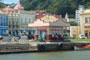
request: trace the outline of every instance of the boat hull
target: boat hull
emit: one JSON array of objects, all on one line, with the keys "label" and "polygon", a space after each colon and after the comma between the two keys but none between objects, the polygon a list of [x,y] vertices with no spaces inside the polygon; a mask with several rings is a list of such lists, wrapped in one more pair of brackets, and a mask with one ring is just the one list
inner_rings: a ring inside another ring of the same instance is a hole
[{"label": "boat hull", "polygon": [[83,48],[75,46],[74,45],[74,50],[77,51],[86,50],[90,50],[90,48]]}]

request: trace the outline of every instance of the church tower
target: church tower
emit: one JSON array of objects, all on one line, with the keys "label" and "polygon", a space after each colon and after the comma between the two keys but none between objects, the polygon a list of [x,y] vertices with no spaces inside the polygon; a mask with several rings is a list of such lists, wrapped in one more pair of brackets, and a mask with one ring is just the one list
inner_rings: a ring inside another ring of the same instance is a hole
[{"label": "church tower", "polygon": [[67,12],[65,16],[66,22],[70,22],[69,17]]},{"label": "church tower", "polygon": [[19,0],[19,4],[18,2],[17,5],[13,8],[16,10],[24,10],[24,8],[21,4],[21,0]]}]

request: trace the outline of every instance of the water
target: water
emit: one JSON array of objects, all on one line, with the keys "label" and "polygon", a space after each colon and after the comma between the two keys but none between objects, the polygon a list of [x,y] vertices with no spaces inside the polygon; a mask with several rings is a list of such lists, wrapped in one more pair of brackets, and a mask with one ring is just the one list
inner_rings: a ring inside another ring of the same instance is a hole
[{"label": "water", "polygon": [[36,53],[28,53],[14,54],[6,54],[0,55],[0,60],[90,60],[90,51],[60,51],[56,52],[50,52]]}]

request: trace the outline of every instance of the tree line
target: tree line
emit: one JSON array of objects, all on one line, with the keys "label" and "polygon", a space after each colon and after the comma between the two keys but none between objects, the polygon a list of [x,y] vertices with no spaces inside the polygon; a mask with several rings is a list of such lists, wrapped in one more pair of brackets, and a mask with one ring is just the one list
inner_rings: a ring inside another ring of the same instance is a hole
[{"label": "tree line", "polygon": [[90,8],[90,0],[21,0],[22,5],[24,6],[25,10],[44,10],[48,12],[49,13],[61,15],[60,14],[63,16],[67,13],[71,16],[69,17],[74,17],[75,13],[75,11],[78,7],[78,5],[83,5],[87,8]]},{"label": "tree line", "polygon": [[[79,5],[83,5],[87,8],[90,8],[90,0],[20,0],[20,1],[23,6],[25,10],[44,10],[49,13],[53,14],[57,14],[60,15],[60,14],[64,17],[66,13],[68,13],[70,17],[74,17],[75,15],[75,11],[78,7]],[[0,8],[2,8],[6,5],[5,4],[0,2]]]}]

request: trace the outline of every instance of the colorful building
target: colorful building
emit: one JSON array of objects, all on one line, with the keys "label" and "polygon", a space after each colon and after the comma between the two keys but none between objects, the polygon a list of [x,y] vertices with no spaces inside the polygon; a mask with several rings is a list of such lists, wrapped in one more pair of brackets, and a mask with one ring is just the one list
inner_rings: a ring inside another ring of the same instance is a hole
[{"label": "colorful building", "polygon": [[8,16],[4,14],[0,14],[0,35],[4,36],[8,35]]},{"label": "colorful building", "polygon": [[[8,23],[8,33],[9,35],[17,35],[19,30],[19,18],[18,17],[19,17],[19,12],[22,10],[22,6],[20,10],[20,4],[19,3],[16,5],[15,8],[12,8],[10,6],[7,6],[5,8],[3,8],[0,10],[0,13],[4,14],[8,16],[8,21],[7,22]],[[19,5],[19,8],[17,8],[18,6],[17,5]],[[16,8],[17,8],[17,9]]]},{"label": "colorful building", "polygon": [[25,11],[24,8],[20,3],[20,0],[19,3],[18,2],[14,8],[9,7],[11,6],[7,6],[4,8],[0,9],[0,13],[3,14],[8,15],[8,29],[9,35],[15,35],[13,36],[19,35],[19,33],[27,31],[31,30],[30,29],[28,26],[29,23],[33,23],[35,21],[35,17],[36,15],[35,11]]},{"label": "colorful building", "polygon": [[[31,24],[31,23],[28,25],[29,27],[34,29],[35,30],[34,39],[37,40],[39,38],[44,38],[45,41],[52,42],[63,41],[63,39],[58,39],[64,34],[62,33],[66,32],[67,27],[70,26],[69,24],[61,20],[61,15],[56,15],[48,14],[42,11],[37,11],[37,15],[36,13],[37,17],[36,15],[36,21],[33,21],[35,22]],[[55,38],[54,40],[54,37],[52,36],[57,35],[60,37],[57,39]]]}]

